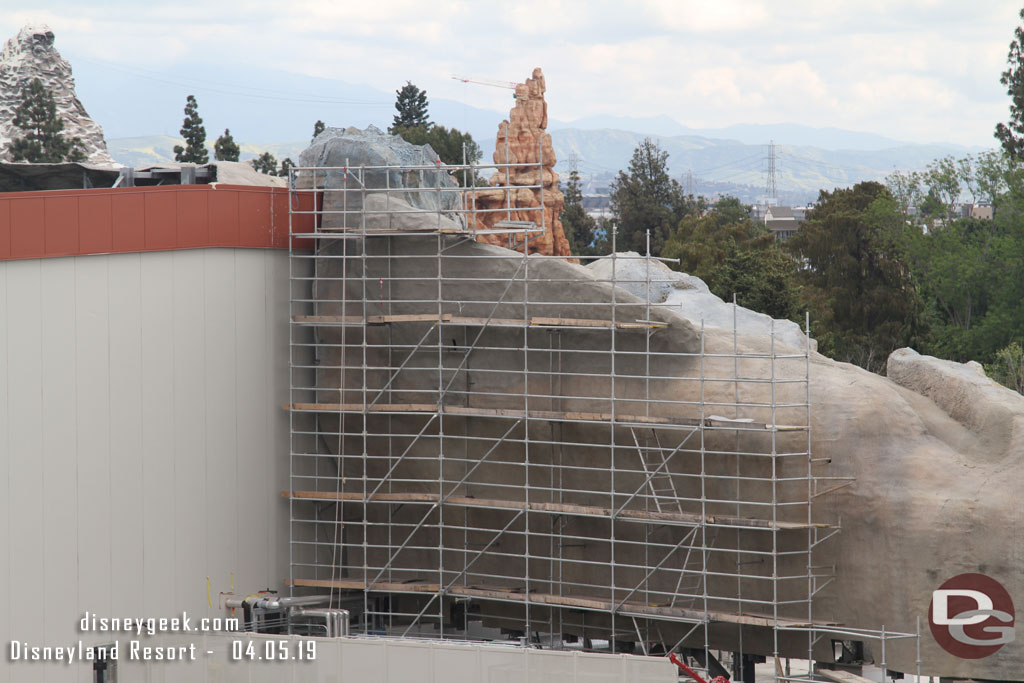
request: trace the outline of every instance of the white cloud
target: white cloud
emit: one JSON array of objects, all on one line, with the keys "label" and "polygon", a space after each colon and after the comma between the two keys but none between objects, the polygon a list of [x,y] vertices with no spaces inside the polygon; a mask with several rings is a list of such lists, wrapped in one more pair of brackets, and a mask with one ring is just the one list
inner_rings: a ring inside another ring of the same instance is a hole
[{"label": "white cloud", "polygon": [[667,115],[692,125],[791,121],[808,125],[848,127],[918,141],[941,140],[971,144],[991,144],[991,127],[1007,113],[1008,101],[998,81],[1019,8],[1013,0],[976,4],[953,0],[861,0],[856,3],[813,0],[639,0],[627,3],[610,0],[527,0],[499,5],[461,0],[379,0],[371,4],[332,0],[231,0],[219,1],[181,0],[170,5],[117,0],[94,4],[61,0],[44,0],[46,8],[0,10],[0,33],[12,35],[25,23],[43,21],[55,28],[59,49],[82,57],[114,62],[130,54],[133,66],[156,69],[205,59],[249,71],[272,68],[366,84],[388,92],[410,79],[436,96],[467,100],[475,106],[508,109],[507,93],[498,89],[470,88],[449,79],[452,74],[521,81],[537,65],[546,69],[550,116],[564,120],[598,114],[633,116]]}]

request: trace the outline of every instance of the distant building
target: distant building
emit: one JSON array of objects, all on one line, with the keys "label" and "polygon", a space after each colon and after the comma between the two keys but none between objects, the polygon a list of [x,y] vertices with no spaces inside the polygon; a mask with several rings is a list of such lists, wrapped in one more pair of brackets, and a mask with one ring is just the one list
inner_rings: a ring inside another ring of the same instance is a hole
[{"label": "distant building", "polygon": [[[769,231],[771,231],[777,241],[785,241],[794,235],[799,229],[803,221],[803,216],[798,220],[795,215],[793,208],[785,206],[768,206],[764,211],[763,218],[764,224]],[[801,208],[801,213],[805,215],[805,209]]]},{"label": "distant building", "polygon": [[966,218],[971,218],[983,220],[992,220],[994,213],[993,208],[991,204],[977,204],[965,203],[960,206],[961,217]]},{"label": "distant building", "polygon": [[607,194],[584,194],[581,201],[582,207],[587,214],[595,218],[611,217],[610,202],[610,196]]},{"label": "distant building", "polygon": [[795,220],[794,214],[791,207],[781,206],[768,206],[764,214],[764,218],[766,223],[773,220]]}]

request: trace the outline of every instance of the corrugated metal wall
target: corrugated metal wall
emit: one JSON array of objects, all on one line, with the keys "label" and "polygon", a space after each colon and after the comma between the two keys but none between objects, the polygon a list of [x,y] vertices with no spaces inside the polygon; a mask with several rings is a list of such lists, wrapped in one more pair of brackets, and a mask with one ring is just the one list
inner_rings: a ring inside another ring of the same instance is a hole
[{"label": "corrugated metal wall", "polygon": [[[122,617],[171,615],[184,609],[199,616],[217,614],[218,591],[228,591],[233,573],[236,592],[280,587],[287,570],[287,513],[279,492],[287,486],[287,418],[279,406],[287,400],[287,253],[275,250],[205,249],[0,262],[0,549],[0,585],[6,587],[6,604],[0,611],[0,644],[14,639],[38,645],[59,645],[90,638],[76,631],[83,612]],[[0,682],[92,680],[87,668],[35,663],[10,665],[4,652]],[[206,576],[210,576],[213,609],[208,608]]]}]

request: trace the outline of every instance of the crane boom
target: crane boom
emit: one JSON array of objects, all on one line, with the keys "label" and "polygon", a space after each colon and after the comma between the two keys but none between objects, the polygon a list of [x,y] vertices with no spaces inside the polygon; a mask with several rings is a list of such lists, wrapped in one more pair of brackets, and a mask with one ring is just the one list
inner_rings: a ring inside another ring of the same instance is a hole
[{"label": "crane boom", "polygon": [[505,81],[490,79],[486,79],[467,77],[454,75],[450,78],[467,83],[472,83],[515,90],[518,84],[514,82]]}]

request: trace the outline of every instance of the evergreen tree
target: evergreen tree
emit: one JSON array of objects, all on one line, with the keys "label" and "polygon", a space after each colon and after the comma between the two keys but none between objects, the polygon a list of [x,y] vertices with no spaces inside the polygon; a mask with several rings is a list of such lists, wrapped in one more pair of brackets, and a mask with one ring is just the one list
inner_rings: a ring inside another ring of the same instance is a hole
[{"label": "evergreen tree", "polygon": [[15,111],[13,124],[25,132],[23,136],[12,139],[8,149],[13,161],[24,161],[32,163],[57,163],[67,161],[84,161],[86,157],[79,138],[68,139],[62,133],[64,124],[57,114],[54,98],[45,88],[39,79],[35,78],[22,89],[22,101]]},{"label": "evergreen tree", "polygon": [[388,132],[397,135],[402,128],[424,127],[428,128],[432,125],[429,120],[427,93],[408,81],[406,85],[396,92],[395,108],[398,112],[393,118],[393,123]]},{"label": "evergreen tree", "polygon": [[[431,124],[429,127],[424,125],[395,129],[395,133],[411,144],[422,145],[430,145],[444,164],[458,165],[478,162],[482,157],[482,152],[469,133],[463,133],[456,129]],[[455,174],[456,180],[463,186],[469,186],[468,172],[460,171]],[[488,182],[478,176],[476,180],[476,186],[486,186]]]},{"label": "evergreen tree", "polygon": [[570,173],[564,193],[566,199],[560,216],[565,234],[570,244],[571,252],[575,255],[588,256],[597,254],[594,250],[596,223],[593,217],[585,212],[582,202],[583,195],[580,176],[577,169],[573,168]]},{"label": "evergreen tree", "polygon": [[801,281],[806,307],[811,312],[812,329],[822,352],[836,359],[854,363],[875,372],[883,371],[889,354],[895,349],[912,344],[920,331],[921,299],[912,279],[906,243],[915,230],[908,225],[899,210],[899,202],[878,182],[862,182],[849,189],[837,189],[832,192],[821,191],[818,202],[799,231],[783,245],[801,264],[798,276]]},{"label": "evergreen tree", "polygon": [[206,134],[202,120],[198,115],[196,98],[192,95],[188,95],[184,111],[185,117],[179,133],[183,136],[186,146],[177,145],[174,147],[175,161],[182,163],[206,164],[209,160],[208,152],[205,146]]},{"label": "evergreen tree", "polygon": [[669,176],[667,166],[668,153],[662,150],[657,143],[647,138],[635,149],[627,172],[621,171],[611,185],[611,209],[618,232],[616,248],[620,250],[633,250],[644,254],[646,245],[646,233],[650,232],[651,255],[659,255],[664,244],[670,233],[684,217],[700,213],[700,204],[685,196],[679,183]]},{"label": "evergreen tree", "polygon": [[264,152],[258,157],[250,162],[254,169],[259,172],[269,175],[277,175],[277,162],[275,156],[268,152]]},{"label": "evergreen tree", "polygon": [[287,177],[289,176],[289,170],[295,167],[295,164],[290,158],[286,157],[281,163],[280,168],[277,174],[278,176]]},{"label": "evergreen tree", "polygon": [[215,159],[219,161],[231,161],[236,162],[239,160],[240,150],[239,146],[234,140],[230,133],[229,129],[225,129],[224,134],[215,141],[214,149]]},{"label": "evergreen tree", "polygon": [[[1011,43],[1007,58],[1008,68],[1001,76],[1000,83],[1007,87],[1007,93],[1011,98],[1009,124],[1000,123],[996,126],[995,137],[999,140],[1007,154],[1016,159],[1024,158],[1024,27],[1018,26],[1015,30],[1015,37]],[[1020,12],[1020,17],[1024,21],[1024,8]]]},{"label": "evergreen tree", "polygon": [[322,120],[317,120],[314,126],[313,135],[311,141],[315,139],[318,135],[324,131],[326,127]]}]

